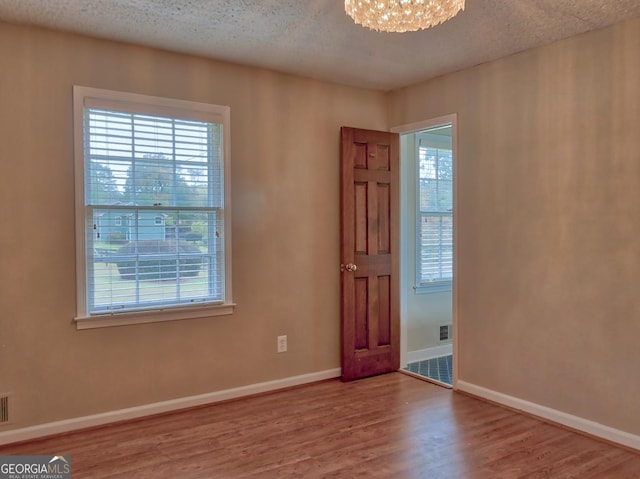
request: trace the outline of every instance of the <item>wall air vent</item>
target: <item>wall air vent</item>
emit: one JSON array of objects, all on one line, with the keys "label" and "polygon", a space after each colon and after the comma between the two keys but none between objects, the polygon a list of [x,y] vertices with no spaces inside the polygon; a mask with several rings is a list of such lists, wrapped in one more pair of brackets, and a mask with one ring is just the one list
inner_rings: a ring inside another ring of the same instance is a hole
[{"label": "wall air vent", "polygon": [[0,394],[0,426],[9,422],[9,394]]},{"label": "wall air vent", "polygon": [[440,341],[450,340],[451,336],[451,325],[443,325],[439,327],[440,334],[439,332]]}]

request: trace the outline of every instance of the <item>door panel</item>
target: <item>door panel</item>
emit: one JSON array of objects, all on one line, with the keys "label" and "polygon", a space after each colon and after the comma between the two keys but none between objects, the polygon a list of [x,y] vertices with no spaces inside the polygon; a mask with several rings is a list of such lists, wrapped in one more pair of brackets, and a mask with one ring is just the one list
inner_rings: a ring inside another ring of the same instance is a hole
[{"label": "door panel", "polygon": [[354,183],[354,195],[355,233],[355,250],[356,254],[367,254],[368,250],[368,190],[367,192],[368,183]]},{"label": "door panel", "polygon": [[378,254],[390,253],[390,246],[391,226],[389,222],[391,214],[390,205],[391,197],[390,199],[391,187],[387,184],[378,184],[377,198],[378,220],[378,243],[377,248]]},{"label": "door panel", "polygon": [[390,307],[391,305],[389,300],[391,296],[391,280],[390,276],[378,276],[379,300],[378,333],[378,346],[386,346],[391,344],[391,312]]},{"label": "door panel", "polygon": [[364,350],[368,349],[369,342],[368,313],[368,289],[369,287],[367,278],[357,278],[355,281],[355,296],[356,300],[355,307],[355,335],[354,348],[357,350]]},{"label": "door panel", "polygon": [[343,127],[341,131],[341,236],[342,364],[342,378],[348,380],[393,371],[399,368],[399,203],[398,197],[399,181],[399,135],[390,133]]}]

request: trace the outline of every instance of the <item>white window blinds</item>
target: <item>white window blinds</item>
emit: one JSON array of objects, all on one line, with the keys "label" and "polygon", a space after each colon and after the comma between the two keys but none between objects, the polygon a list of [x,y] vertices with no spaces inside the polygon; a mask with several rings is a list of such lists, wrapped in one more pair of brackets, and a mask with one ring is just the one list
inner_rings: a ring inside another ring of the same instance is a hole
[{"label": "white window blinds", "polygon": [[222,304],[226,301],[225,206],[225,117],[213,105],[210,112],[195,108],[191,116],[188,102],[181,102],[157,99],[146,105],[145,100],[153,97],[132,96],[135,101],[124,101],[119,96],[110,99],[107,91],[102,97],[84,97],[82,108],[82,149],[84,240],[84,314],[88,316],[121,312],[162,309],[195,304]]},{"label": "white window blinds", "polygon": [[419,141],[418,148],[418,221],[417,282],[418,287],[440,286],[450,283],[453,277],[453,161],[452,150],[430,146],[428,142]]}]

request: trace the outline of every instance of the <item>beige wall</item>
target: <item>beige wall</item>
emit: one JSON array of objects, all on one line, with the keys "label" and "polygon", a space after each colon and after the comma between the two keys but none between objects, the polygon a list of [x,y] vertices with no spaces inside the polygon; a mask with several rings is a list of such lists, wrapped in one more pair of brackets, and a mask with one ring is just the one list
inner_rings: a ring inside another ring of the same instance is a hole
[{"label": "beige wall", "polygon": [[458,273],[459,379],[639,435],[640,417],[638,413],[640,353],[640,312],[638,288],[640,273],[640,23],[639,17],[621,24],[410,87],[392,94],[391,127],[458,112]]},{"label": "beige wall", "polygon": [[[143,48],[0,23],[0,284],[0,392],[13,392],[14,422],[6,430],[339,367],[339,315],[338,130],[341,125],[380,129],[458,112],[459,379],[640,435],[640,417],[637,413],[640,324],[636,282],[640,272],[640,187],[640,18],[625,23],[434,80],[388,95]],[[237,311],[233,316],[82,331],[77,331],[71,321],[75,311],[72,118],[71,89],[73,84],[230,105],[232,116],[233,282]],[[290,353],[274,353],[277,334],[288,334]]]},{"label": "beige wall", "polygon": [[[144,48],[0,23],[0,219],[0,393],[12,392],[13,423],[0,431],[193,395],[339,367],[339,127],[343,125],[387,129],[387,102],[384,94]],[[226,105],[231,106],[233,234],[233,288],[237,309],[234,316],[79,331],[72,322],[75,310],[72,88],[73,84]],[[288,334],[289,353],[276,354],[276,335]]]}]

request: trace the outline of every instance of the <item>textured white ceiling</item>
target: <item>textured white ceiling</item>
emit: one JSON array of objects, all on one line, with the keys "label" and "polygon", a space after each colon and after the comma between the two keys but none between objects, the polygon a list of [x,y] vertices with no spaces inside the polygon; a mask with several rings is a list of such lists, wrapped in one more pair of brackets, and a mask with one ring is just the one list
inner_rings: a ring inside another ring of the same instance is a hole
[{"label": "textured white ceiling", "polygon": [[467,0],[466,10],[449,22],[425,31],[399,34],[373,32],[355,24],[344,14],[343,0],[0,0],[0,19],[10,22],[32,24],[68,31],[262,67],[345,84],[384,90],[391,90],[446,73],[465,68],[640,15],[640,0]]}]

